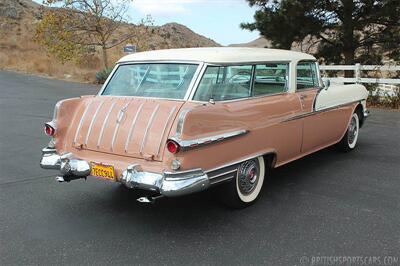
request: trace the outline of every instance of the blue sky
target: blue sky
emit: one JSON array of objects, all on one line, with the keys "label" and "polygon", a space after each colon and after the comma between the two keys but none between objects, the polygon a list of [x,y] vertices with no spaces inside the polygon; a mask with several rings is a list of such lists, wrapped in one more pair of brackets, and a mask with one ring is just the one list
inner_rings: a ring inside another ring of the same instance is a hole
[{"label": "blue sky", "polygon": [[[176,22],[185,25],[195,32],[210,38],[223,45],[235,43],[243,43],[251,41],[258,37],[258,33],[240,29],[239,24],[242,22],[249,22],[253,21],[254,9],[249,7],[245,0],[133,0],[130,8],[128,14],[131,22],[135,23],[149,14],[153,17],[156,25],[161,25],[170,22]],[[33,0],[40,3],[43,0]]]}]

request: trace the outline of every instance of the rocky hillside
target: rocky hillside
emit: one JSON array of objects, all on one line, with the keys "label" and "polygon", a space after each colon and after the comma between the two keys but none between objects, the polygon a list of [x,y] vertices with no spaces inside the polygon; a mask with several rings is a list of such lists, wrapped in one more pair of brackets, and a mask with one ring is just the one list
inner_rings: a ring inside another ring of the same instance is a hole
[{"label": "rocky hillside", "polygon": [[270,48],[271,46],[271,42],[263,37],[260,37],[252,41],[247,43],[234,44],[228,45],[231,47],[247,47],[264,48]]},{"label": "rocky hillside", "polygon": [[[102,69],[102,63],[98,52],[84,60],[80,63],[70,62],[63,64],[51,55],[47,54],[44,48],[35,43],[33,39],[36,25],[41,19],[43,12],[46,7],[39,5],[29,0],[0,0],[0,69],[6,69],[47,76],[62,79],[84,82],[93,82],[95,78],[95,73]],[[156,33],[148,40],[147,49],[156,49],[169,48],[219,46],[219,44],[203,36],[199,35],[182,25],[175,23],[169,23],[162,26],[154,27]],[[114,62],[124,55],[122,51],[123,44],[108,50],[109,62]],[[119,30],[121,34],[128,31],[132,25],[130,24],[124,24]]]},{"label": "rocky hillside", "polygon": [[[313,38],[311,41],[309,37],[305,38],[303,42],[299,43],[293,43],[291,50],[314,54],[316,52],[316,48],[318,44]],[[266,48],[273,48],[272,46],[272,42],[264,37],[260,37],[256,39],[247,43],[233,44],[232,44],[228,46],[235,47],[245,47]]]}]

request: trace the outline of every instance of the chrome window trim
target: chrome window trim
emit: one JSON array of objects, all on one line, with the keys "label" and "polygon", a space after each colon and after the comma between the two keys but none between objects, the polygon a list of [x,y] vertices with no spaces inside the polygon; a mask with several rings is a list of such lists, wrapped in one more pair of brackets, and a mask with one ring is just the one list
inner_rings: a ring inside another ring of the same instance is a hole
[{"label": "chrome window trim", "polygon": [[187,101],[190,97],[195,89],[195,84],[196,84],[199,77],[201,71],[202,71],[204,63],[200,63],[197,68],[189,85],[185,95],[184,98],[185,101]]},{"label": "chrome window trim", "polygon": [[[220,103],[238,101],[252,99],[256,98],[274,96],[279,95],[286,94],[290,92],[290,87],[291,83],[290,78],[290,72],[292,68],[291,65],[291,61],[285,60],[279,61],[273,61],[247,62],[233,63],[223,63],[219,64],[215,63],[203,63],[202,69],[195,84],[192,92],[189,97],[188,101],[198,103],[208,103],[208,101],[199,101],[193,99],[196,92],[201,81],[208,66],[236,66],[251,65],[254,69],[256,65],[271,63],[287,64],[288,68],[287,75],[287,81],[288,79],[287,87],[285,92],[263,95],[256,96],[252,96],[235,99],[219,101],[215,101],[216,103]],[[250,78],[252,78],[252,82],[254,85],[254,79],[255,75]]]},{"label": "chrome window trim", "polygon": [[[195,82],[197,79],[201,69],[204,63],[202,62],[189,60],[187,61],[182,61],[160,60],[147,60],[145,61],[135,61],[117,62],[113,70],[110,74],[97,95],[98,96],[105,97],[109,96],[110,97],[130,97],[150,99],[160,99],[180,101],[186,101],[189,99],[190,93],[193,89]],[[164,98],[160,97],[150,97],[136,96],[106,95],[102,95],[110,81],[119,67],[120,66],[124,65],[147,64],[168,64],[166,63],[175,64],[184,64],[197,65],[197,68],[187,89],[185,95],[183,99]]]},{"label": "chrome window trim", "polygon": [[[244,98],[233,99],[231,100],[217,101],[214,103],[227,103],[239,101],[250,100],[263,98],[268,97],[276,96],[281,95],[286,95],[290,93],[287,91],[285,92],[277,93],[264,95],[254,96],[252,98],[252,96]],[[205,101],[190,100],[190,102],[201,103],[205,104],[210,103]]]},{"label": "chrome window trim", "polygon": [[[254,96],[252,97],[266,96],[273,95],[277,95],[289,92],[290,73],[290,62],[285,63],[279,62],[269,62],[271,63],[282,64],[286,64],[287,68],[286,71],[285,80],[286,78],[285,86],[285,90],[281,92],[277,93]],[[257,65],[263,65],[261,64],[255,64],[254,67],[254,75],[253,86],[254,86],[256,79],[256,75]]]},{"label": "chrome window trim", "polygon": [[200,70],[195,82],[193,85],[192,90],[188,97],[188,101],[194,101],[193,98],[203,77],[208,65],[207,63],[203,63]]},{"label": "chrome window trim", "polygon": [[317,71],[318,79],[319,86],[322,90],[324,87],[321,73],[319,66],[319,64],[316,60],[315,63]]},{"label": "chrome window trim", "polygon": [[107,86],[109,82],[114,75],[119,66],[120,65],[116,64],[113,69],[109,76],[108,76],[106,80],[99,91],[97,95],[98,96],[103,96],[102,94]]},{"label": "chrome window trim", "polygon": [[250,80],[250,93],[249,97],[253,97],[254,95],[254,88],[256,77],[255,79],[256,65],[252,65]]},{"label": "chrome window trim", "polygon": [[271,63],[284,63],[291,64],[289,63],[293,61],[291,60],[275,60],[267,61],[263,60],[261,61],[257,61],[239,62],[229,62],[213,63],[209,63],[205,62],[206,65],[211,66],[236,66],[251,65],[255,65]]},{"label": "chrome window trim", "polygon": [[140,99],[160,100],[165,100],[179,102],[184,102],[187,100],[181,99],[164,98],[160,97],[154,97],[136,96],[128,96],[114,95],[116,96],[110,95],[100,95],[95,97],[101,97],[118,98],[122,98],[127,99],[131,98]]},{"label": "chrome window trim", "polygon": [[157,63],[163,64],[167,63],[180,64],[193,64],[197,65],[203,63],[202,61],[188,60],[139,60],[135,61],[128,61],[118,62],[115,64],[119,65],[123,65],[142,64],[147,64],[145,63],[152,64],[159,64]]},{"label": "chrome window trim", "polygon": [[311,87],[309,88],[298,90],[297,89],[295,93],[308,92],[306,91],[318,90],[321,88],[319,87]]},{"label": "chrome window trim", "polygon": [[[314,90],[321,87],[321,80],[320,73],[317,61],[315,60],[300,60],[296,62],[294,69],[295,77],[293,83],[294,81],[294,92],[301,92],[305,91]],[[317,75],[318,83],[319,86],[317,87],[312,87],[298,90],[297,87],[297,67],[299,63],[314,63],[316,66]]]}]

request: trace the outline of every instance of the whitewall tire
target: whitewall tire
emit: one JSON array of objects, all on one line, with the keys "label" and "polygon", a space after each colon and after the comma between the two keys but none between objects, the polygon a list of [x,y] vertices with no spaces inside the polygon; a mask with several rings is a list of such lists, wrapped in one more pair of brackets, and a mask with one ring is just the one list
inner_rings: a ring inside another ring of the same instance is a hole
[{"label": "whitewall tire", "polygon": [[255,202],[259,195],[263,185],[265,177],[265,173],[266,167],[265,162],[263,156],[259,156],[259,157],[242,162],[238,167],[236,177],[230,182],[222,186],[222,190],[220,195],[223,203],[230,207],[237,208],[243,208]]},{"label": "whitewall tire", "polygon": [[346,133],[338,144],[338,147],[341,151],[346,152],[353,150],[356,146],[357,144],[360,127],[360,119],[359,114],[358,112],[354,112],[350,120]]}]

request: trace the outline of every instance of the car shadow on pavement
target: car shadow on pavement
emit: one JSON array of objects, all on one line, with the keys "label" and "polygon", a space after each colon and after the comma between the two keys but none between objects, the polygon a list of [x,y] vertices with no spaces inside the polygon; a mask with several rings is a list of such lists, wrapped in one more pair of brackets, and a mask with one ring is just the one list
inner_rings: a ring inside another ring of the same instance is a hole
[{"label": "car shadow on pavement", "polygon": [[296,186],[305,186],[310,183],[317,177],[316,173],[327,164],[336,157],[340,157],[333,148],[329,148],[270,171],[270,175],[265,181],[259,200],[253,205],[241,210],[233,210],[226,207],[217,200],[217,189],[212,189],[196,194],[175,198],[160,198],[153,204],[137,202],[137,198],[147,195],[143,191],[129,190],[121,185],[114,188],[110,197],[111,201],[101,205],[116,215],[123,213],[126,224],[139,220],[153,226],[157,226],[160,222],[166,224],[180,226],[184,222],[186,226],[190,226],[196,228],[208,226],[205,222],[206,217],[213,217],[208,221],[215,225],[219,223],[224,224],[227,220],[237,217],[244,213],[250,214],[258,212],[263,208],[262,212],[268,211],[269,212],[274,211],[274,208],[281,208],[285,203],[291,192],[296,193]]}]

